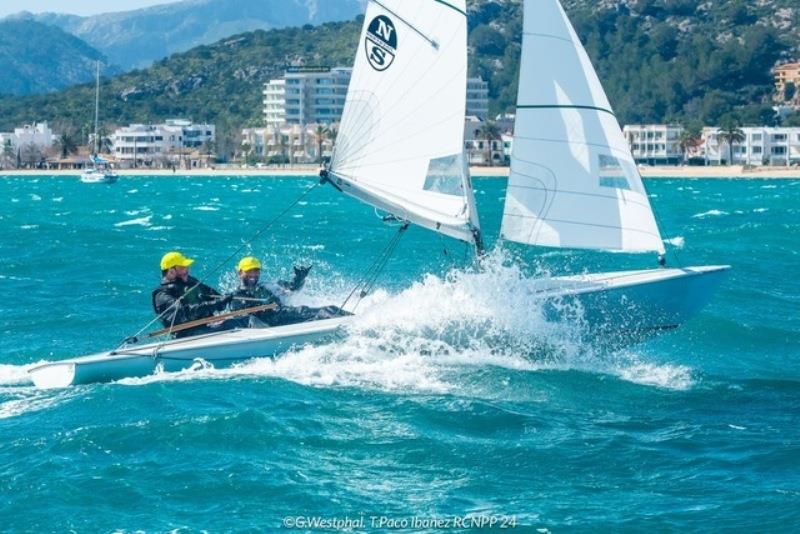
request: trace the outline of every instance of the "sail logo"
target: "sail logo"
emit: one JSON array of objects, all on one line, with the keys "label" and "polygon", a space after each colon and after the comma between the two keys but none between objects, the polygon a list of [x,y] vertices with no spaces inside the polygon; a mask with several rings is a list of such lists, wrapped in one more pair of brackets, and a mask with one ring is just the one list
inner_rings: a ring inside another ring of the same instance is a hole
[{"label": "sail logo", "polygon": [[397,46],[397,33],[394,23],[387,16],[381,15],[374,18],[368,27],[365,40],[365,47],[368,61],[373,68],[378,71],[383,71],[389,68],[396,56]]}]

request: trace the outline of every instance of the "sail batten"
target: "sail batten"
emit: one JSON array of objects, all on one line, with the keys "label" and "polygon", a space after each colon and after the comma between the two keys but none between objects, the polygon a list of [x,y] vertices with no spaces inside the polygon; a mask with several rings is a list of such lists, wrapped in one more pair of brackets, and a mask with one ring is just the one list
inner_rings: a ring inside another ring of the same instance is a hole
[{"label": "sail batten", "polygon": [[611,250],[634,252],[663,251],[664,247],[649,200],[627,142],[623,136],[615,115],[590,60],[558,0],[526,0],[524,8],[524,28],[514,145],[509,182],[501,233],[505,239],[538,246]]},{"label": "sail batten", "polygon": [[371,0],[368,5],[336,145],[329,171],[344,192],[364,202],[389,212],[394,216],[458,239],[472,242],[478,225],[463,153],[463,133],[466,104],[467,50],[467,25],[465,0]]}]

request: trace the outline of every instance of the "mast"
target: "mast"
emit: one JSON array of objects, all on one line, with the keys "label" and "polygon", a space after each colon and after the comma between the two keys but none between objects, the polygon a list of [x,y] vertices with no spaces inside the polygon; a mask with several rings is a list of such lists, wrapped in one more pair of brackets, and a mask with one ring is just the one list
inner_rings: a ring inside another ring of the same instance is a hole
[{"label": "mast", "polygon": [[94,130],[95,151],[94,154],[96,157],[99,152],[98,125],[99,111],[99,86],[100,64],[99,59],[96,63],[96,90],[95,107]]}]

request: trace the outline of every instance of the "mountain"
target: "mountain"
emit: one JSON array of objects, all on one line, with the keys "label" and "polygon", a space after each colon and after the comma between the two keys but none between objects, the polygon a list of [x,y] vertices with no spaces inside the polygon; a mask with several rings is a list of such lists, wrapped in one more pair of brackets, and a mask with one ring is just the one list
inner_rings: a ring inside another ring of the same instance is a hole
[{"label": "mountain", "polygon": [[[794,6],[797,0],[761,0],[756,4],[730,0],[708,0],[700,5],[690,0],[566,0],[566,7],[596,67],[621,124],[699,121],[711,125],[729,114],[744,124],[766,124],[772,120],[771,100],[774,90],[771,70],[777,62],[800,57],[800,8]],[[134,71],[102,81],[103,115],[108,123],[153,122],[174,116],[218,123],[219,131],[235,131],[238,127],[262,124],[262,83],[281,74],[286,64],[351,65],[357,46],[361,24],[359,20],[241,34],[158,61],[148,69]],[[471,72],[489,81],[491,113],[514,110],[522,24],[520,0],[492,1],[473,1],[469,12]],[[26,97],[0,97],[0,132],[31,119],[57,121],[79,125],[92,114],[92,86],[88,84],[52,94]]]},{"label": "mountain", "polygon": [[29,19],[57,26],[87,42],[107,55],[110,61],[124,70],[149,66],[153,61],[234,35],[259,29],[270,29],[345,20],[350,20],[363,11],[363,0],[184,0],[184,1],[124,12],[108,13],[87,17],[49,13],[33,15],[25,12],[11,17],[18,19]]},{"label": "mountain", "polygon": [[[93,80],[95,76],[95,62],[107,63],[106,58],[102,54],[80,39],[71,35],[56,27],[29,20],[1,20],[0,25],[0,71],[3,75],[0,87],[0,94],[22,95],[55,91],[73,85]],[[106,71],[113,74],[119,71]]]}]

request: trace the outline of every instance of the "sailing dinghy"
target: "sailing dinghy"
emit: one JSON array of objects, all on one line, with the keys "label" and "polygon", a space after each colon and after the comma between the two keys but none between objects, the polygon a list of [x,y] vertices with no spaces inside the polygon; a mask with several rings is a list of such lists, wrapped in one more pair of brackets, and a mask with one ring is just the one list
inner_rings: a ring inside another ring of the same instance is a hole
[{"label": "sailing dinghy", "polygon": [[[467,21],[465,0],[369,0],[336,146],[330,167],[321,173],[322,182],[389,214],[383,220],[398,223],[399,230],[370,274],[372,283],[410,223],[474,245],[479,256],[484,252],[478,215],[463,150],[467,65]],[[503,239],[537,246],[664,253],[664,246],[640,177],[597,76],[561,6],[556,0],[525,1],[525,24],[514,152],[502,226]],[[553,321],[571,320],[568,310],[581,310],[580,319],[590,332],[623,345],[681,325],[707,303],[729,266],[710,266],[601,273],[530,280],[529,292],[541,298],[542,308],[530,311]],[[293,346],[321,342],[340,333],[353,316],[276,327],[235,330],[139,346],[125,346],[115,351],[39,366],[29,372],[38,387],[57,387],[146,375],[160,369],[176,371],[207,363],[218,367],[257,357],[275,356]]]},{"label": "sailing dinghy", "polygon": [[[465,1],[433,0],[383,0],[370,2],[361,39],[365,49],[357,55],[334,156],[323,178],[345,193],[390,213],[392,218],[474,244],[479,255],[483,253],[480,225],[463,153],[463,126],[467,69]],[[524,30],[513,158],[501,230],[502,239],[536,246],[630,252],[656,252],[661,259],[666,250],[639,173],[599,80],[580,41],[557,0],[525,0]],[[625,345],[683,324],[709,301],[729,266],[709,266],[603,273],[530,280],[530,292],[539,297],[547,320],[572,320],[577,309],[588,336],[612,346]]]}]

